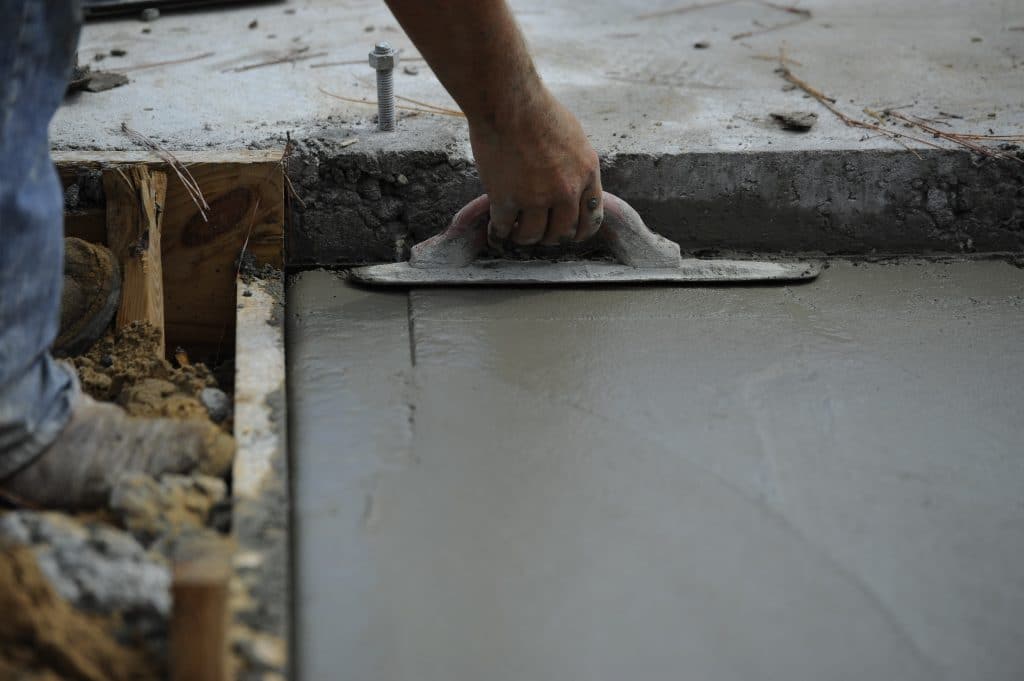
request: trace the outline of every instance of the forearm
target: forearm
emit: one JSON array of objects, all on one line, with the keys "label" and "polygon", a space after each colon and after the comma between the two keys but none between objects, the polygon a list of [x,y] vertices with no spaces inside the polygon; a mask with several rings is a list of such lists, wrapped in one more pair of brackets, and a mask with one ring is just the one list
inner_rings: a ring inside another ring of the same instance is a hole
[{"label": "forearm", "polygon": [[442,83],[466,113],[475,161],[489,198],[490,236],[498,241],[509,239],[518,244],[557,244],[567,240],[582,241],[594,235],[602,220],[599,161],[578,120],[546,89],[534,67],[524,39],[505,0],[385,0]]},{"label": "forearm", "polygon": [[525,41],[505,0],[385,0],[396,17],[443,84],[467,115],[471,124],[501,129],[516,112],[545,97],[547,93],[533,65]]}]

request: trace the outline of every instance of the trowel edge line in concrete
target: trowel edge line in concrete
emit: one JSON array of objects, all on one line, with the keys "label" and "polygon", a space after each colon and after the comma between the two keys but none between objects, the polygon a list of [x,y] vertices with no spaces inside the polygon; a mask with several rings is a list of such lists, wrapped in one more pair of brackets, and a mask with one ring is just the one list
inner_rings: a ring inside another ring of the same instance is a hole
[{"label": "trowel edge line in concrete", "polygon": [[681,284],[812,280],[821,272],[821,263],[806,261],[768,261],[682,258],[677,244],[651,231],[632,207],[607,191],[604,195],[604,223],[594,239],[611,253],[617,262],[579,260],[554,262],[541,260],[525,261],[481,258],[488,246],[489,203],[485,195],[471,202],[458,212],[444,232],[416,245],[408,262],[368,266],[354,269],[351,275],[356,281],[371,285],[412,286],[600,284],[637,283],[677,283]]}]

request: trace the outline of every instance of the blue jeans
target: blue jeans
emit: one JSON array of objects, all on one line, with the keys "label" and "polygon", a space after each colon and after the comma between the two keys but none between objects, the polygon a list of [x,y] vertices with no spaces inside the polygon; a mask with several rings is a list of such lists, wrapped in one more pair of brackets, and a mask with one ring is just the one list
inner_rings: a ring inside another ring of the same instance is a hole
[{"label": "blue jeans", "polygon": [[0,0],[0,479],[28,464],[53,442],[68,420],[77,385],[71,371],[54,361],[48,351],[58,331],[63,266],[63,209],[62,190],[49,154],[48,125],[63,97],[81,25],[78,3],[65,0]]}]

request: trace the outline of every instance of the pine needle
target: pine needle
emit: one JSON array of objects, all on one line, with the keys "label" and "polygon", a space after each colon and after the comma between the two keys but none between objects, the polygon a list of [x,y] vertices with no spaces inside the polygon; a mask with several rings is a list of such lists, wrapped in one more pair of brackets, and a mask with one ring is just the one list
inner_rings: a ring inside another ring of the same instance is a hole
[{"label": "pine needle", "polygon": [[[963,147],[984,157],[1009,159],[1024,163],[1024,161],[1016,156],[989,148],[977,142],[981,140],[998,141],[1024,141],[1024,136],[962,134],[939,129],[918,117],[907,115],[893,109],[880,112],[865,108],[864,113],[879,122],[874,123],[850,117],[835,106],[836,99],[828,96],[818,89],[797,76],[787,67],[784,50],[780,49],[779,66],[776,70],[784,79],[809,95],[825,107],[847,126],[875,132],[899,144],[920,158],[920,154],[906,144],[905,139],[936,149],[948,149],[934,140],[938,139]],[[926,139],[883,126],[887,124],[890,118],[899,120],[911,127],[931,135],[933,139]]]},{"label": "pine needle", "polygon": [[175,173],[185,188],[204,221],[208,222],[207,212],[210,208],[196,180],[185,166],[170,152],[166,150],[149,137],[129,127],[126,122],[122,122],[121,127],[122,132],[131,140],[157,154]]},{"label": "pine needle", "polygon": [[438,112],[453,116],[465,117],[464,113],[460,111],[435,105],[399,95],[395,95],[396,99],[420,106],[435,110]]},{"label": "pine needle", "polygon": [[[466,116],[461,112],[457,112],[439,107],[432,108],[420,107],[415,107],[396,105],[396,109],[421,113],[450,116],[463,118]],[[377,101],[357,99],[343,96],[332,93],[318,86],[318,90],[323,94],[343,101],[370,106],[377,107]],[[434,105],[426,105],[432,107]]]}]

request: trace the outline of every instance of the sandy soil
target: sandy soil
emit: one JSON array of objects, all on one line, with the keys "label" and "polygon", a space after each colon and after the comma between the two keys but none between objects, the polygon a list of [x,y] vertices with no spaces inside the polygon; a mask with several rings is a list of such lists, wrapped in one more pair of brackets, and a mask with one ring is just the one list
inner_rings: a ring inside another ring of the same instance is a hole
[{"label": "sandy soil", "polygon": [[25,547],[5,547],[0,553],[0,613],[0,639],[3,653],[0,657],[0,678],[39,681],[70,679],[89,681],[112,681],[154,679],[159,677],[141,653],[118,643],[114,636],[118,626],[116,620],[80,612],[59,596],[40,571],[32,550]]},{"label": "sandy soil", "polygon": [[[45,539],[14,541],[0,533],[0,623],[0,679],[136,679],[161,678],[166,667],[161,651],[166,641],[166,621],[137,623],[114,607],[86,607],[65,597],[40,569],[42,557],[51,547]],[[158,335],[151,325],[135,323],[117,332],[110,331],[83,354],[68,359],[79,375],[82,389],[94,398],[118,404],[133,416],[204,420],[230,434],[231,430],[230,399],[218,386],[214,374],[204,364],[192,364],[184,358],[173,364],[158,354]],[[230,528],[230,505],[226,481],[202,472],[230,470],[230,451],[215,455],[191,476],[163,476],[158,480],[139,474],[126,476],[115,485],[108,508],[88,514],[59,516],[81,529],[97,521],[114,526],[126,541],[135,542],[156,561],[169,564],[192,544],[219,537]],[[99,571],[95,566],[74,564],[61,564],[63,583],[87,584]],[[6,513],[27,517],[29,523],[39,523],[30,509],[0,510],[0,522]]]}]

